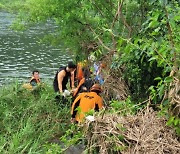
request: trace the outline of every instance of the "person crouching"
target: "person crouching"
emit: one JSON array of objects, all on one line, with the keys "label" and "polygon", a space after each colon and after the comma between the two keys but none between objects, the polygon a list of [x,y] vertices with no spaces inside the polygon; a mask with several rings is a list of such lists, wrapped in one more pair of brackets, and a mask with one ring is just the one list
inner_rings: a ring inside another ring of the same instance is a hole
[{"label": "person crouching", "polygon": [[[74,101],[72,105],[71,112],[72,117],[71,122],[82,122],[84,118],[86,113],[93,109],[93,110],[98,111],[103,107],[103,101],[101,96],[100,95],[101,91],[102,92],[101,86],[99,84],[95,84],[91,87],[90,92],[84,92],[79,94],[79,95]],[[80,108],[79,110],[76,108]]]}]

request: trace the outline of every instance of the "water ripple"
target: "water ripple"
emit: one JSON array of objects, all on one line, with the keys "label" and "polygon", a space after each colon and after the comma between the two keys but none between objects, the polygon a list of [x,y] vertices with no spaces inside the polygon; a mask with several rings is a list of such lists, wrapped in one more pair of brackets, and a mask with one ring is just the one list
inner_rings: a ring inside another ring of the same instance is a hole
[{"label": "water ripple", "polygon": [[48,34],[54,31],[57,26],[53,25],[52,22],[47,24],[41,25],[41,24],[31,28],[31,29],[24,32],[17,33],[9,29],[9,27],[14,20],[15,16],[9,13],[4,12],[0,12],[0,41],[0,86],[4,83],[11,82],[15,79],[22,81],[27,80],[28,82],[31,75],[31,72],[35,69],[39,69],[41,78],[44,79],[52,79],[54,76],[54,74],[60,65],[66,65],[67,61],[71,60],[73,56],[67,52],[63,50],[61,50],[61,46],[55,47],[39,43],[39,39],[42,39],[43,35]]}]

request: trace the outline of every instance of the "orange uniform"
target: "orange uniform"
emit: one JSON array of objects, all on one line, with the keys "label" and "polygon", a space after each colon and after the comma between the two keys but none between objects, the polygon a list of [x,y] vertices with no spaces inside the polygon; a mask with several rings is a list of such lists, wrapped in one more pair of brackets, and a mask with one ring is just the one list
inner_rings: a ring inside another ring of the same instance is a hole
[{"label": "orange uniform", "polygon": [[83,84],[85,83],[85,78],[82,78],[79,83],[76,89],[73,93],[73,97],[75,97],[77,94],[79,90],[79,89],[82,85]]},{"label": "orange uniform", "polygon": [[82,80],[84,76],[82,68],[82,64],[80,63],[78,63],[77,66],[77,71],[76,78],[78,81],[79,83],[81,80],[81,78]]},{"label": "orange uniform", "polygon": [[[75,100],[72,105],[71,114],[73,116],[71,117],[76,119],[76,121],[81,122],[83,119],[85,115],[85,113],[89,112],[91,109],[98,110],[102,108],[103,106],[103,102],[101,97],[95,92],[83,92],[85,93],[81,93]],[[80,108],[80,109],[78,112],[77,109],[79,106]]]}]

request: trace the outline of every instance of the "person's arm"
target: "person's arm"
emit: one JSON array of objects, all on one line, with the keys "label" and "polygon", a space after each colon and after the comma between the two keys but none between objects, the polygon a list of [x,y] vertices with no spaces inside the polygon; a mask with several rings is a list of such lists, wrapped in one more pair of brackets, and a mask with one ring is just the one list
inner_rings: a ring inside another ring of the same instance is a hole
[{"label": "person's arm", "polygon": [[72,118],[75,118],[76,113],[77,113],[76,109],[79,105],[81,97],[81,95],[79,95],[74,101],[72,105],[71,112]]},{"label": "person's arm", "polygon": [[100,96],[98,103],[99,108],[100,110],[103,106],[103,100]]},{"label": "person's arm", "polygon": [[83,78],[80,82],[78,86],[75,90],[73,94],[73,96],[76,96],[77,92],[78,94],[79,89],[85,81],[85,78]]},{"label": "person's arm", "polygon": [[71,72],[71,88],[74,89],[74,73],[76,71]]},{"label": "person's arm", "polygon": [[64,70],[58,73],[58,84],[59,92],[62,93],[63,93],[62,86],[62,82],[66,74]]},{"label": "person's arm", "polygon": [[101,97],[100,96],[97,100],[95,107],[95,111],[99,111],[99,108],[100,110],[103,106],[103,101]]}]

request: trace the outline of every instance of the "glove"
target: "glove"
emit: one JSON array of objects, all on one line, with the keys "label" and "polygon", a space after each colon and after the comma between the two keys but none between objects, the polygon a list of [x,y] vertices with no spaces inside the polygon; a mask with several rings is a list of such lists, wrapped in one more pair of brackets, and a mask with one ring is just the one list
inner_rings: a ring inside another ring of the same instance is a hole
[{"label": "glove", "polygon": [[70,96],[70,92],[68,90],[64,90],[63,94],[61,94],[65,97]]}]

